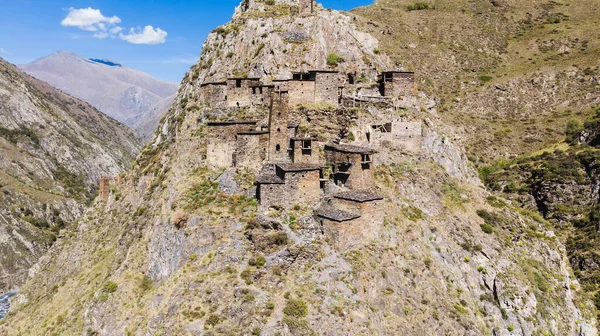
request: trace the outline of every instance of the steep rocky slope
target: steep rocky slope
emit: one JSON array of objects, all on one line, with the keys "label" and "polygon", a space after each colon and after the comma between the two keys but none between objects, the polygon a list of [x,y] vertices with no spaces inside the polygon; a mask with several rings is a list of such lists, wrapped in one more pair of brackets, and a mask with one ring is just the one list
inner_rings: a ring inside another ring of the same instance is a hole
[{"label": "steep rocky slope", "polygon": [[86,59],[71,52],[61,51],[37,60],[31,63],[18,66],[25,72],[89,103],[107,115],[133,128],[144,139],[151,137],[160,120],[166,111],[165,107],[172,103],[178,84],[161,81],[139,71],[125,67],[113,62]]},{"label": "steep rocky slope", "polygon": [[534,1],[502,0],[434,0],[421,2],[429,5],[429,9],[407,10],[415,1],[409,0],[377,0],[374,5],[353,10],[361,27],[381,40],[381,47],[395,62],[418,72],[417,77],[422,89],[438,99],[442,119],[454,127],[466,143],[471,161],[485,165],[499,158],[510,159],[522,154],[528,154],[562,140],[564,126],[568,120],[573,118],[583,121],[591,107],[600,105],[600,34],[596,28],[600,19],[600,11],[595,0]]},{"label": "steep rocky slope", "polygon": [[26,279],[28,270],[53,242],[61,229],[81,215],[94,195],[100,176],[116,176],[127,169],[140,148],[140,144],[131,130],[99,112],[91,106],[23,73],[14,66],[0,59],[0,252],[0,294],[18,286]]},{"label": "steep rocky slope", "polygon": [[[360,131],[378,121],[401,117],[425,121],[421,142],[415,151],[383,146],[375,158],[375,181],[370,190],[384,197],[381,212],[385,218],[351,250],[340,249],[313,214],[314,204],[299,204],[290,209],[257,207],[254,175],[244,169],[209,170],[207,163],[207,121],[255,118],[264,125],[269,108],[212,108],[199,98],[201,83],[235,75],[260,76],[266,81],[287,76],[293,70],[330,67],[346,72],[378,66],[380,71],[394,69],[385,55],[381,55],[376,39],[355,27],[354,18],[318,7],[313,15],[297,15],[297,1],[243,1],[231,23],[215,30],[204,44],[200,62],[185,76],[172,109],[166,116],[154,141],[142,151],[133,170],[106,200],[98,200],[71,231],[72,239],[59,241],[37,266],[37,272],[14,300],[10,315],[0,324],[0,331],[9,335],[27,334],[240,335],[412,335],[507,335],[514,334],[597,335],[593,307],[573,276],[564,248],[544,219],[491,196],[479,186],[474,170],[468,165],[460,140],[439,118],[435,101],[417,91],[400,103],[367,104],[351,108],[317,105],[292,108],[310,127],[307,132],[317,134],[320,143],[335,140],[359,145],[367,141]],[[343,57],[346,62],[326,64],[331,52]]]}]

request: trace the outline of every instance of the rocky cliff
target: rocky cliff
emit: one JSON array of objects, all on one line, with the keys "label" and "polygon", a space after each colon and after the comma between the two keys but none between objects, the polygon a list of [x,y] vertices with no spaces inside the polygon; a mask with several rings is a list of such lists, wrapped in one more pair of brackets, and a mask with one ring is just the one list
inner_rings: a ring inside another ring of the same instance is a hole
[{"label": "rocky cliff", "polygon": [[[340,248],[338,242],[349,237],[325,235],[327,229],[314,213],[315,204],[298,204],[290,208],[257,206],[255,176],[251,170],[239,168],[215,169],[208,168],[208,122],[253,119],[266,126],[270,108],[263,106],[215,108],[202,99],[200,84],[233,76],[260,77],[265,83],[291,75],[292,71],[329,68],[345,73],[356,73],[361,80],[351,91],[376,92],[375,72],[395,69],[372,36],[359,31],[353,17],[317,6],[313,13],[302,13],[299,1],[243,1],[231,22],[209,34],[199,61],[183,80],[175,102],[154,139],[141,153],[132,172],[103,200],[98,200],[71,231],[72,239],[59,241],[37,266],[35,273],[17,297],[0,331],[13,336],[26,329],[31,335],[60,334],[275,335],[358,334],[391,335],[430,334],[497,335],[524,334],[597,335],[594,309],[571,272],[564,247],[545,220],[484,192],[467,160],[459,138],[438,118],[435,101],[417,90],[399,100],[376,98],[374,103],[354,92],[343,98],[355,106],[312,104],[290,107],[301,130],[324,144],[337,141],[351,145],[364,145],[371,142],[363,130],[395,118],[423,121],[418,145],[410,148],[382,145],[374,159],[374,181],[369,189],[385,198],[369,233],[362,227],[349,227],[352,249]],[[325,193],[338,187],[327,182]]]},{"label": "rocky cliff", "polygon": [[84,211],[88,202],[93,199],[99,180],[102,176],[116,176],[126,170],[139,150],[140,144],[131,130],[99,112],[90,105],[57,90],[45,83],[32,78],[4,60],[0,60],[0,183],[0,251],[0,293],[17,288],[26,278],[28,270],[61,234],[60,230],[80,216]]},{"label": "rocky cliff", "polygon": [[109,116],[133,128],[141,138],[147,139],[151,137],[160,120],[173,100],[173,96],[177,90],[177,84],[165,82],[154,78],[140,71],[128,68],[113,62],[94,59],[86,59],[71,52],[61,51],[27,64],[20,65],[21,69],[31,75],[50,84],[63,91],[87,102]]}]

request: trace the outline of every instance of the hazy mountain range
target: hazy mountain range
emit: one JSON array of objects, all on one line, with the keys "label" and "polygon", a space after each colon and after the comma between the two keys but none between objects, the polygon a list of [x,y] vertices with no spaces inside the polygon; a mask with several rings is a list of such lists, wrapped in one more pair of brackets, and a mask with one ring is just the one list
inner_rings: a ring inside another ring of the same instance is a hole
[{"label": "hazy mountain range", "polygon": [[116,62],[94,58],[88,59],[67,51],[60,51],[30,63],[19,66],[22,70],[35,77],[46,82],[63,91],[87,102],[109,116],[133,128],[140,137],[147,138],[152,135],[156,126],[172,102],[178,86],[177,84],[158,80],[143,72],[125,67]]}]

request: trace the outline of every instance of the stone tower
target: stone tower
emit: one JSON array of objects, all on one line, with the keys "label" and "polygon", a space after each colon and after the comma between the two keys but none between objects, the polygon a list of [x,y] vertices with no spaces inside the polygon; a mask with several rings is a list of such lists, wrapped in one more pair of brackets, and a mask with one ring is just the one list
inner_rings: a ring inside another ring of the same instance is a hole
[{"label": "stone tower", "polygon": [[273,162],[289,162],[290,159],[288,151],[289,145],[289,141],[287,129],[288,125],[289,97],[288,91],[279,90],[272,93],[270,114],[269,121],[269,129],[270,133],[269,144],[269,156],[268,161]]},{"label": "stone tower", "polygon": [[299,14],[301,15],[305,15],[313,13],[314,5],[314,0],[300,0],[299,9]]}]

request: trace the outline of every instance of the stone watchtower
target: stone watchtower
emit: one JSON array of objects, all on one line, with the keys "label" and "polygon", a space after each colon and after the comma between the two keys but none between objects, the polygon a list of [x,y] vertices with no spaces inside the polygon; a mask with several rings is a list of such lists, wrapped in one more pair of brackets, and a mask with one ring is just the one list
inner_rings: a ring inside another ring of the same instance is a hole
[{"label": "stone watchtower", "polygon": [[289,155],[288,151],[289,147],[289,142],[287,129],[288,123],[289,99],[289,95],[288,91],[279,90],[272,93],[271,108],[269,124],[270,137],[269,142],[269,161],[274,162],[289,162]]},{"label": "stone watchtower", "polygon": [[300,4],[299,5],[299,14],[301,15],[305,15],[313,13],[314,7],[314,0],[299,0]]}]

